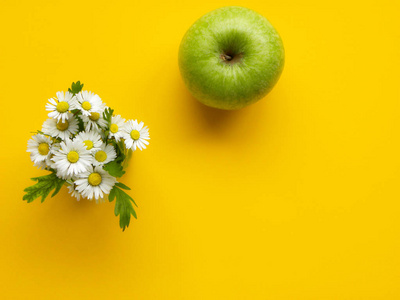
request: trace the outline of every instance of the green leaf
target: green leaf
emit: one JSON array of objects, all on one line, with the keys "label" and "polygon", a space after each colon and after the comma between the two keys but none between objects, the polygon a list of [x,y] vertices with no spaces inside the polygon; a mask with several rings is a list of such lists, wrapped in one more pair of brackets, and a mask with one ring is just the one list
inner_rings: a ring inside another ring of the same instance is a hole
[{"label": "green leaf", "polygon": [[104,121],[105,119],[108,125],[107,128],[109,128],[111,124],[111,120],[114,110],[110,108],[106,108],[103,113],[103,114]]},{"label": "green leaf", "polygon": [[119,162],[115,161],[112,161],[104,165],[103,169],[107,171],[110,175],[118,178],[123,176],[125,173],[125,171],[123,171],[123,167],[122,166]]},{"label": "green leaf", "polygon": [[78,120],[78,126],[79,132],[83,131],[85,130],[83,120],[82,121],[81,116],[80,118],[78,115],[76,119]]},{"label": "green leaf", "polygon": [[119,182],[115,184],[117,186],[123,189],[128,190],[132,190],[130,188],[122,183]]},{"label": "green leaf", "polygon": [[125,151],[125,145],[123,141],[118,141],[120,142],[116,143],[117,147],[116,146],[117,158],[116,157],[115,161],[121,164],[125,160],[125,156],[126,157],[124,153]]},{"label": "green leaf", "polygon": [[[132,204],[133,203],[137,206],[133,199],[130,196],[117,186],[120,183],[117,183],[110,192],[109,197],[109,201],[112,202],[116,198],[115,207],[115,211],[114,209],[115,216],[119,216],[119,224],[123,231],[129,226],[130,222],[131,215],[137,219],[137,216]],[[127,186],[121,184],[125,187]]]},{"label": "green leaf", "polygon": [[75,94],[79,93],[82,89],[84,84],[81,84],[80,81],[75,82],[77,83],[74,82],[72,83],[71,88],[68,89],[69,92]]},{"label": "green leaf", "polygon": [[42,196],[41,201],[43,203],[45,199],[53,189],[54,191],[51,197],[55,196],[60,190],[62,186],[65,182],[65,180],[58,178],[55,173],[52,173],[47,175],[34,178],[30,178],[34,181],[37,181],[37,183],[23,190],[27,193],[23,196],[23,200],[25,200],[29,203]]},{"label": "green leaf", "polygon": [[64,183],[64,182],[61,184],[57,185],[54,191],[51,196],[52,197],[54,197],[57,193],[58,195],[58,193],[63,185]]},{"label": "green leaf", "polygon": [[116,189],[111,189],[111,190],[108,197],[110,203],[111,202],[115,199],[115,193]]}]

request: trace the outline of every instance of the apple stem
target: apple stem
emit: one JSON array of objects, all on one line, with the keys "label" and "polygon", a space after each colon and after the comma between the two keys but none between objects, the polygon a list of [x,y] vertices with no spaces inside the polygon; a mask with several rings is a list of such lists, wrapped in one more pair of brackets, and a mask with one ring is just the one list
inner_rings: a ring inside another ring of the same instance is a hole
[{"label": "apple stem", "polygon": [[226,54],[222,54],[221,57],[223,60],[227,61],[231,61],[232,60],[232,56],[230,56]]}]

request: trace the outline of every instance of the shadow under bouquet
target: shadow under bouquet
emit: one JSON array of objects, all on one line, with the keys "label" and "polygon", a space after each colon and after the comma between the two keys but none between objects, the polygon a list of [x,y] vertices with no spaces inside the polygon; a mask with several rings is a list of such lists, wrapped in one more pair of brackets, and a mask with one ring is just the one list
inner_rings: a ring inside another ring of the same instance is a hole
[{"label": "shadow under bouquet", "polygon": [[57,98],[51,98],[46,106],[49,118],[44,123],[41,130],[36,132],[28,142],[27,152],[30,152],[30,158],[38,168],[50,171],[50,174],[31,179],[37,183],[25,189],[26,194],[22,198],[29,203],[40,197],[42,203],[52,191],[51,198],[58,193],[63,185],[67,186],[69,193],[79,201],[82,198],[98,202],[115,201],[115,215],[119,217],[120,227],[124,230],[129,226],[131,215],[137,218],[133,205],[137,206],[133,199],[124,191],[131,189],[117,180],[123,176],[133,152],[137,149],[144,150],[149,143],[149,130],[143,123],[136,120],[126,120],[119,115],[114,115],[114,110],[106,106],[98,95],[87,91],[82,91],[83,85],[79,81],[71,85],[67,92],[57,92]]}]

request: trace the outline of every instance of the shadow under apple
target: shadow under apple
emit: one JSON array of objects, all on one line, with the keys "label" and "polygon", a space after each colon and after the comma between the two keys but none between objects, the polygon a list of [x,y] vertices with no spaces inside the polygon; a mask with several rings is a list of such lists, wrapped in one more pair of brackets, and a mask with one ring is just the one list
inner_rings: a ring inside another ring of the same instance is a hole
[{"label": "shadow under apple", "polygon": [[209,134],[222,135],[231,129],[233,124],[245,120],[247,116],[252,115],[252,109],[247,108],[239,110],[223,110],[209,107],[201,103],[193,97],[184,85],[179,77],[180,84],[179,82],[178,88],[182,95],[182,108],[193,120],[193,124],[196,124],[196,127],[200,127],[208,132]]},{"label": "shadow under apple", "polygon": [[[222,110],[206,106],[195,99],[187,89],[180,77],[177,81],[178,81],[177,89],[181,95],[180,108],[184,114],[188,115],[192,121],[188,125],[202,132],[222,138],[232,135],[232,130],[238,130],[243,133],[243,129],[247,130],[258,130],[258,125],[270,117],[273,112],[271,109],[274,101],[277,96],[273,91],[264,98],[257,102],[247,107],[237,110]],[[241,140],[246,139],[246,135],[240,134]]]}]

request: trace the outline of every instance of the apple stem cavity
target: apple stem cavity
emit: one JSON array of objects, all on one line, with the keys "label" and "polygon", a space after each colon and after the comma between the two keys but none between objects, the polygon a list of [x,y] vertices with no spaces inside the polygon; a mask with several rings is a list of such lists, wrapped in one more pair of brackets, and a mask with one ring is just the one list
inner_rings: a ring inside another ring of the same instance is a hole
[{"label": "apple stem cavity", "polygon": [[225,52],[220,55],[221,60],[225,63],[232,65],[238,63],[240,63],[242,59],[243,55],[243,53],[234,54],[228,53]]}]

